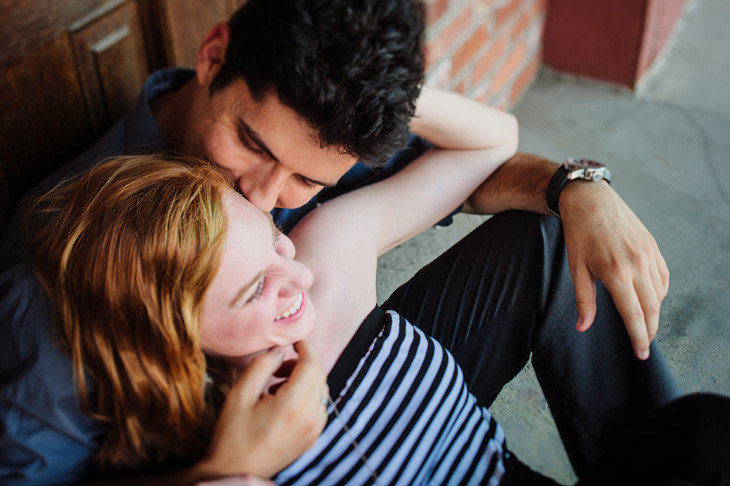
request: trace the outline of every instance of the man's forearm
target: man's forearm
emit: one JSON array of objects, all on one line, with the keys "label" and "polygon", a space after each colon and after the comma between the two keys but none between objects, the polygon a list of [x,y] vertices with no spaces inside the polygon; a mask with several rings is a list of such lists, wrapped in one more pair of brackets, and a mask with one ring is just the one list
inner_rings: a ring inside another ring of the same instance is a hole
[{"label": "man's forearm", "polygon": [[550,214],[546,200],[546,193],[549,182],[557,168],[558,164],[545,158],[530,154],[518,153],[503,164],[486,180],[478,188],[465,203],[464,212],[480,214],[494,214],[508,210],[516,209],[530,211],[545,214]]}]

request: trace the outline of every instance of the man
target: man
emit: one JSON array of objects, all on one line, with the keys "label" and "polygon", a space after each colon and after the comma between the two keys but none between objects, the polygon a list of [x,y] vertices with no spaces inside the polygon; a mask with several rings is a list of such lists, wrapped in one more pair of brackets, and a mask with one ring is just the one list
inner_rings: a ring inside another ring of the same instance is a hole
[{"label": "man", "polygon": [[[378,167],[406,142],[409,131],[440,147],[453,136],[453,105],[470,101],[422,88],[422,8],[408,0],[385,2],[250,0],[228,22],[212,29],[199,51],[194,72],[172,68],[150,76],[138,107],[108,132],[91,150],[50,177],[44,187],[107,156],[130,151],[178,150],[202,154],[226,170],[244,196],[288,230],[319,201],[389,175],[429,146],[420,138],[412,138],[409,146],[377,171],[355,161]],[[594,427],[596,414],[610,414],[617,428],[677,394],[659,353],[649,348],[658,326],[659,306],[667,291],[668,272],[652,236],[604,181],[567,182],[557,165],[541,158],[519,154],[508,161],[465,202],[464,210],[487,214],[505,212],[460,247],[462,253],[437,260],[398,291],[385,305],[422,324],[454,352],[483,405],[488,405],[531,354],[573,464],[579,472],[608,446],[608,431]],[[0,400],[0,476],[12,484],[34,479],[38,484],[77,481],[89,473],[94,452],[106,429],[77,410],[69,362],[52,344],[50,315],[22,248],[22,220],[16,215],[1,245],[0,312],[3,329]],[[281,359],[265,355],[237,385],[244,397],[230,427],[230,470],[188,470],[187,481],[217,474],[271,475],[307,448],[321,428],[320,417],[296,417],[296,398],[305,396],[308,385],[324,378],[304,352],[284,394],[267,395],[267,408],[256,402],[265,375],[274,371]],[[481,261],[479,279],[467,279],[463,303],[444,292],[447,268],[465,271],[465,262]],[[301,437],[290,444],[239,426],[259,421],[265,430],[290,430],[285,439]],[[516,209],[549,215],[548,192],[553,210],[560,212],[564,236],[556,219],[504,211]],[[598,316],[596,327],[579,338],[571,327],[586,331]],[[516,129],[505,114],[505,138]],[[592,377],[607,376],[601,391]],[[605,289],[593,283],[600,279],[615,300],[615,308]],[[486,313],[475,320],[475,308]]]}]

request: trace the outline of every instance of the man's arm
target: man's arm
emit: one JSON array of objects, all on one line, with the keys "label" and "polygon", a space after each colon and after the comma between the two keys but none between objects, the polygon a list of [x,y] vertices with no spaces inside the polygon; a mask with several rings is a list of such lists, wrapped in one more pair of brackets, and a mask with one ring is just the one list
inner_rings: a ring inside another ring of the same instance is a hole
[{"label": "man's arm", "polygon": [[[637,357],[647,359],[650,343],[658,331],[660,305],[668,290],[669,272],[655,240],[633,212],[606,182],[574,181],[566,185],[560,196],[559,204],[570,268],[574,283],[578,318],[576,328],[583,332],[591,326],[596,313],[594,280],[601,280],[611,294],[618,309],[623,318]],[[544,158],[519,152],[503,165],[473,193],[464,206],[464,211],[482,214],[492,214],[511,209],[517,209],[549,214],[546,199],[547,186],[558,165]]]},{"label": "man's arm", "polygon": [[[596,312],[594,279],[601,280],[610,292],[627,328],[637,357],[647,359],[650,343],[658,329],[660,305],[668,290],[669,271],[654,239],[637,217],[609,185],[604,182],[575,181],[568,184],[561,193],[559,204],[570,268],[574,283],[578,316],[576,328],[583,332],[591,326]],[[497,110],[492,110],[489,123],[471,116],[479,111],[467,109],[474,101],[453,93],[424,88],[411,127],[412,131],[442,148],[483,148],[498,145],[500,137],[509,137],[512,121]],[[547,186],[559,165],[542,157],[519,153],[498,168],[465,202],[463,211],[480,214],[491,214],[514,209],[550,214],[546,200]],[[482,144],[475,143],[481,137]]]}]

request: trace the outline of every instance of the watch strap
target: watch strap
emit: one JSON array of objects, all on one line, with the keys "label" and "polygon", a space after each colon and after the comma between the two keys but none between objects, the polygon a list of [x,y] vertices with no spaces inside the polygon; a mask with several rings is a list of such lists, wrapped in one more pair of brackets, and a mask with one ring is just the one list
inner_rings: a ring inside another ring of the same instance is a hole
[{"label": "watch strap", "polygon": [[546,196],[548,207],[552,214],[559,218],[560,217],[559,206],[559,197],[561,192],[568,180],[569,169],[563,164],[561,164],[552,177],[548,185]]}]

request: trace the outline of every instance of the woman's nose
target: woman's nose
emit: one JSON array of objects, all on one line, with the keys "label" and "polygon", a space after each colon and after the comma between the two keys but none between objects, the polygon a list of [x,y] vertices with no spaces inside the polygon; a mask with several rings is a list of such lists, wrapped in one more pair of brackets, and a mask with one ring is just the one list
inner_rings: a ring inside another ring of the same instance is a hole
[{"label": "woman's nose", "polygon": [[284,297],[289,297],[306,290],[310,288],[313,282],[313,276],[311,271],[303,264],[297,261],[289,260],[278,276],[281,282],[280,295]]},{"label": "woman's nose", "polygon": [[293,243],[284,233],[280,234],[276,243],[276,249],[279,254],[284,257],[288,259],[293,260],[295,256],[296,252],[295,247]]}]

